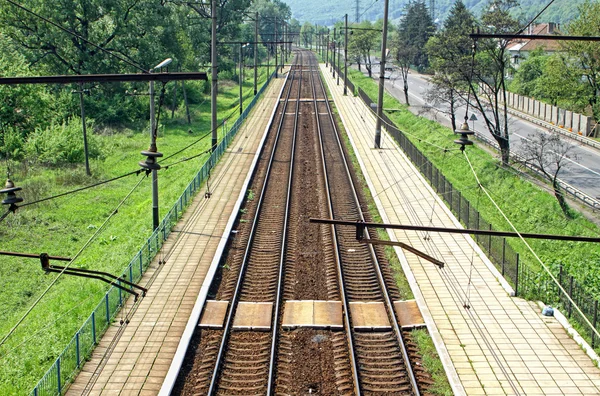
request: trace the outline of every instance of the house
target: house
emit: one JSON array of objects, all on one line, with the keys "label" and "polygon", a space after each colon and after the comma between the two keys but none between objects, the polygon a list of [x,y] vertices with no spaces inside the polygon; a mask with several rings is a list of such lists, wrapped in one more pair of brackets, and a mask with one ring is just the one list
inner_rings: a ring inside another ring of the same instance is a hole
[{"label": "house", "polygon": [[[542,40],[514,39],[507,49],[508,52],[511,58],[511,64],[514,68],[518,68],[521,61],[527,58],[532,51],[541,47],[547,53],[552,53],[560,50],[560,46],[557,40]],[[560,35],[559,25],[551,22],[549,23],[543,23],[529,26],[526,32],[522,33],[525,35]]]}]

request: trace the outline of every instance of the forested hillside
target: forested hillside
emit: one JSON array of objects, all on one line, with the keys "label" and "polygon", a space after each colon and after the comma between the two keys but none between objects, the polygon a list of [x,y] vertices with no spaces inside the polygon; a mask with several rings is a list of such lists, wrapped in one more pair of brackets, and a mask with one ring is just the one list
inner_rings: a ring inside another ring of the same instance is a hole
[{"label": "forested hillside", "polygon": [[[320,0],[285,0],[292,10],[292,17],[302,22],[308,21],[314,24],[325,25],[331,25],[343,18],[344,14],[348,13],[350,20],[354,21],[356,16],[356,0],[333,0],[325,2]],[[585,0],[572,0],[568,1],[556,2],[549,7],[540,18],[539,22],[551,22],[564,23],[576,16],[576,5],[581,4]],[[359,14],[362,20],[369,20],[374,21],[383,17],[383,0],[359,0]],[[548,2],[547,0],[520,0],[520,7],[514,9],[515,16],[525,19],[534,17]],[[435,17],[444,21],[455,0],[435,0]],[[395,19],[399,18],[409,0],[390,0],[389,4],[390,10],[390,18]],[[477,15],[488,0],[464,0],[465,6]]]}]

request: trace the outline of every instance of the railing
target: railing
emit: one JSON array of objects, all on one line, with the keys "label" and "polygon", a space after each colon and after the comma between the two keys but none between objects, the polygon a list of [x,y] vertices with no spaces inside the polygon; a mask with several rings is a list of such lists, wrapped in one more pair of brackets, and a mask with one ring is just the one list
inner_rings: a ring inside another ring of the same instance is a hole
[{"label": "railing", "polygon": [[[550,277],[545,271],[535,271],[521,263],[519,255],[507,242],[506,238],[494,236],[476,236],[476,241],[486,255],[513,288],[516,296],[520,296],[532,300],[540,300],[565,310],[567,316],[575,322],[577,329],[591,344],[594,349],[598,345],[598,341],[592,328],[588,326]],[[466,228],[492,230],[492,225],[483,219],[479,213],[445,177],[407,137],[384,112],[382,119],[385,128],[449,207],[458,219]],[[562,286],[592,324],[598,331],[598,300],[594,297],[570,275],[564,273],[561,266],[559,281]],[[358,95],[368,107],[373,101],[362,89],[358,88]]]},{"label": "railing", "polygon": [[[120,289],[111,287],[51,367],[31,392],[29,396],[61,395],[66,385],[80,369],[116,315],[122,307],[126,297]],[[150,263],[170,234],[172,229],[182,215],[184,210],[207,177],[239,130],[242,124],[268,85],[273,75],[271,75],[221,141],[164,218],[157,229],[151,235],[123,272],[123,278],[138,282]]]}]

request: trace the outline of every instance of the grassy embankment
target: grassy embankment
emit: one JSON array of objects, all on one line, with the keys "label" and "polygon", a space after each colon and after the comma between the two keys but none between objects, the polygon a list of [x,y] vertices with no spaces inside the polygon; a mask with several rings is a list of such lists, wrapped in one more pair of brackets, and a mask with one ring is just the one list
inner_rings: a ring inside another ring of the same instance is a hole
[{"label": "grassy embankment", "polygon": [[[574,219],[567,219],[562,213],[553,195],[519,176],[514,171],[502,167],[498,159],[476,145],[465,150],[482,183],[519,231],[569,235],[598,236],[599,228],[579,213],[574,212]],[[387,114],[402,129],[409,133],[409,138],[442,172],[445,176],[479,211],[484,219],[493,224],[495,228],[510,231],[510,227],[498,211],[477,187],[475,179],[463,155],[446,153],[428,143],[432,143],[440,147],[456,147],[452,142],[456,137],[451,130],[425,118],[413,115],[408,109]],[[528,241],[544,262],[557,272],[558,265],[562,263],[567,271],[588,287],[596,296],[600,296],[600,270],[597,265],[600,257],[600,247],[593,244],[556,241],[539,241]],[[372,97],[376,97],[377,87],[374,81],[353,70],[350,74],[353,82],[364,90]],[[511,238],[510,243],[516,251],[520,253],[524,263],[538,270],[539,265],[519,240]],[[406,108],[386,93],[384,108]]]},{"label": "grassy embankment", "polygon": [[[151,233],[152,226],[150,177],[133,175],[105,185],[21,209],[6,219],[0,228],[1,250],[37,253],[46,252],[51,255],[73,257],[102,224],[107,217],[140,179],[145,179],[103,231],[84,251],[72,266],[120,274]],[[63,276],[4,344],[0,346],[0,395],[28,393],[50,366],[99,302],[108,288],[106,284],[94,280]],[[101,148],[103,158],[91,162],[92,177],[86,176],[82,165],[66,168],[51,168],[33,164],[15,164],[12,179],[24,190],[19,193],[28,202],[72,190],[139,169],[138,162],[144,160],[139,151],[148,149],[149,137],[146,130],[126,130],[94,136]],[[44,275],[38,259],[4,258],[0,270],[0,340],[4,337],[57,275]],[[157,144],[159,150],[167,156],[194,142],[210,130],[210,99],[192,107],[192,125],[187,124],[184,107],[180,106],[172,120],[170,110],[163,108]],[[207,158],[207,154],[159,171],[159,200],[161,217],[168,211]],[[222,81],[219,97],[219,121],[230,115],[238,103],[239,86],[232,82]],[[210,136],[177,156],[163,163],[169,163],[199,154],[210,147]],[[253,99],[252,78],[247,76],[243,89],[245,106]],[[266,79],[266,70],[262,69],[259,76],[259,88]],[[239,114],[235,112],[227,124],[231,126]],[[224,132],[219,127],[219,137]]]}]

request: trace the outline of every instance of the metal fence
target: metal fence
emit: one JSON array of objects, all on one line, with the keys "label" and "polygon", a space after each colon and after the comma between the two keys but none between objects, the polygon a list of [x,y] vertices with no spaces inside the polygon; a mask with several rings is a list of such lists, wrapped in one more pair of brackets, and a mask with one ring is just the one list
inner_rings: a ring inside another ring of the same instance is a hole
[{"label": "metal fence", "polygon": [[[51,367],[31,392],[29,396],[61,395],[66,385],[80,369],[116,315],[122,307],[126,297],[121,290],[115,287],[111,287]],[[242,124],[272,79],[271,75],[223,138],[214,151],[195,176],[156,229],[144,244],[125,269],[122,276],[135,282],[139,281],[150,263],[170,234],[172,229],[207,177],[239,130]]]},{"label": "metal fence", "polygon": [[[509,245],[505,237],[477,235],[475,239],[482,250],[514,289],[515,295],[532,300],[539,300],[564,310],[566,316],[570,318],[581,335],[591,343],[594,349],[598,345],[598,340],[592,328],[587,325],[583,319],[545,271],[535,271],[521,262],[519,254]],[[456,190],[439,170],[406,136],[384,112],[382,119],[385,128],[449,207],[461,223],[467,228],[474,229],[493,230],[492,225],[484,220],[468,200],[463,197],[460,191]],[[594,297],[570,275],[566,274],[562,268],[558,278],[561,285],[597,330],[600,330],[598,326],[598,300]],[[358,95],[368,107],[374,102],[359,86]]]}]

